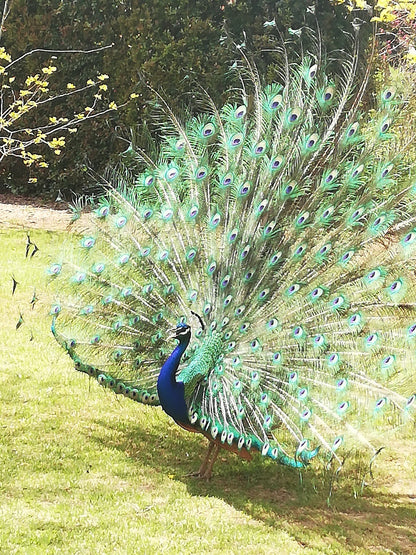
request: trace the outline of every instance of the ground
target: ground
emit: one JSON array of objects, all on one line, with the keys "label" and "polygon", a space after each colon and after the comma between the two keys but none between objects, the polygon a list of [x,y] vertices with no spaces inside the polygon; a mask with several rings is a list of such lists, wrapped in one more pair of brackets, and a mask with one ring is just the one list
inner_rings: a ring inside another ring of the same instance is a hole
[{"label": "ground", "polygon": [[16,196],[8,194],[0,194],[0,229],[28,229],[32,228],[43,229],[51,231],[62,231],[66,229],[71,221],[72,214],[66,203],[62,202],[58,202],[44,201],[26,197]]}]

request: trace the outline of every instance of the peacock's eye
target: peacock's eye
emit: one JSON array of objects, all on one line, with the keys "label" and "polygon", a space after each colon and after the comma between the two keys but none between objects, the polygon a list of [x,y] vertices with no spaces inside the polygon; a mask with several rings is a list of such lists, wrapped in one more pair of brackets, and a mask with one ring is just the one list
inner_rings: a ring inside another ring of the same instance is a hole
[{"label": "peacock's eye", "polygon": [[208,137],[212,136],[215,132],[215,127],[212,123],[208,123],[203,127],[202,132],[203,137],[207,138]]},{"label": "peacock's eye", "polygon": [[276,94],[272,99],[270,103],[270,108],[273,110],[275,110],[281,105],[283,98],[281,94]]},{"label": "peacock's eye", "polygon": [[220,223],[220,219],[221,219],[220,215],[217,213],[212,217],[211,222],[212,227],[216,227]]},{"label": "peacock's eye", "polygon": [[383,123],[383,124],[381,128],[381,132],[383,133],[387,131],[389,127],[389,123],[387,122]]},{"label": "peacock's eye", "polygon": [[352,315],[351,315],[348,321],[351,326],[354,326],[360,323],[361,321],[361,315],[357,313]]},{"label": "peacock's eye", "polygon": [[338,354],[339,353],[332,353],[328,358],[328,364],[330,365],[334,365],[338,363],[340,358]]},{"label": "peacock's eye", "polygon": [[316,76],[317,70],[317,64],[313,64],[309,70],[309,78],[312,79]]},{"label": "peacock's eye", "polygon": [[344,378],[340,378],[336,383],[336,388],[338,391],[342,391],[343,390],[347,387],[347,383],[348,383],[346,379]]},{"label": "peacock's eye", "polygon": [[402,285],[402,281],[400,279],[395,281],[390,285],[390,287],[389,288],[392,293],[396,293],[401,289]]},{"label": "peacock's eye", "polygon": [[258,214],[261,214],[265,209],[267,207],[268,201],[267,199],[263,199],[261,203],[258,206],[257,210]]},{"label": "peacock's eye", "polygon": [[354,253],[354,251],[350,250],[342,255],[341,260],[344,263],[349,261],[352,257]]},{"label": "peacock's eye", "polygon": [[207,270],[208,274],[211,275],[215,272],[216,268],[216,264],[215,262],[211,262],[208,267]]},{"label": "peacock's eye", "polygon": [[300,216],[298,217],[297,222],[296,220],[297,225],[302,225],[309,217],[309,212],[305,212]]},{"label": "peacock's eye", "polygon": [[394,91],[389,89],[385,91],[384,91],[382,96],[384,100],[389,100],[393,97]]},{"label": "peacock's eye", "polygon": [[295,111],[291,112],[288,119],[290,120],[288,121],[292,123],[295,122],[299,118],[299,114]]},{"label": "peacock's eye", "polygon": [[273,354],[273,360],[276,364],[277,363],[281,361],[281,353],[279,352],[277,352]]},{"label": "peacock's eye", "polygon": [[264,141],[262,141],[256,145],[254,149],[254,154],[256,155],[260,155],[264,153],[266,148],[266,142]]},{"label": "peacock's eye", "polygon": [[150,187],[154,182],[154,177],[151,175],[149,175],[144,178],[144,185],[148,187]]},{"label": "peacock's eye", "polygon": [[416,236],[414,232],[410,232],[404,237],[403,242],[407,244],[413,242],[415,240]]},{"label": "peacock's eye", "polygon": [[188,213],[188,216],[192,219],[196,217],[199,211],[199,210],[198,206],[195,205],[191,207]]},{"label": "peacock's eye", "polygon": [[236,316],[240,316],[244,311],[246,306],[242,305],[240,306],[235,310],[235,314]]},{"label": "peacock's eye", "polygon": [[124,227],[127,223],[127,219],[125,216],[121,216],[117,218],[115,223],[116,227],[120,229]]},{"label": "peacock's eye", "polygon": [[55,315],[59,314],[61,310],[61,306],[59,304],[55,304],[51,306],[50,313],[51,315]]},{"label": "peacock's eye", "polygon": [[237,119],[243,119],[246,114],[246,108],[244,105],[240,105],[234,112],[234,117]]},{"label": "peacock's eye", "polygon": [[348,409],[350,405],[349,406],[349,402],[345,401],[341,403],[338,406],[337,410],[339,414],[344,414]]},{"label": "peacock's eye", "polygon": [[382,409],[385,405],[387,401],[387,399],[385,398],[381,398],[375,403],[375,407],[377,411],[378,410]]},{"label": "peacock's eye", "polygon": [[353,124],[352,124],[348,130],[347,133],[347,137],[349,138],[353,137],[356,132],[357,132],[358,128],[358,124],[357,122]]},{"label": "peacock's eye", "polygon": [[408,332],[409,336],[413,336],[416,335],[416,324],[411,325],[408,329]]},{"label": "peacock's eye", "polygon": [[195,257],[197,253],[196,249],[190,249],[187,253],[186,258],[188,261],[192,261]]},{"label": "peacock's eye", "polygon": [[369,282],[375,281],[377,279],[381,276],[381,274],[380,270],[376,269],[374,269],[368,273],[367,278]]},{"label": "peacock's eye", "polygon": [[382,171],[381,176],[382,178],[386,177],[390,172],[392,170],[393,166],[394,165],[390,164]]},{"label": "peacock's eye", "polygon": [[240,257],[242,260],[246,258],[249,253],[250,249],[250,245],[246,245],[242,251],[240,255]]},{"label": "peacock's eye", "polygon": [[228,273],[223,279],[221,282],[221,287],[224,288],[228,286],[230,282],[231,278],[231,277]]},{"label": "peacock's eye", "polygon": [[47,271],[48,274],[51,275],[59,275],[62,269],[62,265],[60,264],[54,263],[56,264],[52,264]]},{"label": "peacock's eye", "polygon": [[108,216],[110,212],[110,207],[108,206],[101,206],[97,211],[97,213],[96,213],[99,218],[104,218]]},{"label": "peacock's eye", "polygon": [[273,160],[271,165],[272,169],[274,169],[275,170],[279,168],[282,162],[282,159],[279,157]]},{"label": "peacock's eye", "polygon": [[393,355],[389,355],[383,359],[382,362],[382,366],[384,367],[388,367],[392,365],[394,361],[395,360]]},{"label": "peacock's eye", "polygon": [[416,402],[416,394],[412,394],[408,399],[406,402],[405,409],[407,410],[414,406]]},{"label": "peacock's eye", "polygon": [[184,139],[180,139],[176,141],[175,147],[177,151],[181,151],[184,150],[186,143]]},{"label": "peacock's eye", "polygon": [[259,300],[264,300],[267,296],[269,293],[269,289],[267,288],[260,292],[258,296]]},{"label": "peacock's eye", "polygon": [[292,384],[296,383],[298,379],[298,375],[297,372],[291,372],[288,377],[288,380],[290,384]]},{"label": "peacock's eye", "polygon": [[304,335],[304,331],[302,327],[300,326],[295,326],[295,327],[293,330],[293,334],[295,338],[300,338]]},{"label": "peacock's eye", "polygon": [[307,421],[311,418],[312,414],[311,410],[307,408],[301,414],[301,416],[300,416],[303,421]]},{"label": "peacock's eye", "polygon": [[81,240],[81,244],[84,248],[88,249],[92,248],[95,244],[95,239],[92,237],[85,237]]},{"label": "peacock's eye", "polygon": [[287,291],[289,295],[293,294],[298,291],[300,287],[299,284],[292,284],[288,289]]},{"label": "peacock's eye", "polygon": [[243,136],[241,133],[237,133],[233,135],[230,140],[230,144],[232,147],[236,147],[242,144],[243,140]]},{"label": "peacock's eye", "polygon": [[305,388],[301,388],[298,393],[298,395],[299,399],[303,400],[307,398],[308,394],[308,390]]},{"label": "peacock's eye", "polygon": [[306,147],[309,149],[314,147],[315,145],[317,141],[318,140],[314,137],[310,137],[312,138],[309,138],[306,144]]},{"label": "peacock's eye", "polygon": [[275,254],[270,258],[269,264],[271,265],[275,265],[278,262],[282,255],[282,253],[280,252]]},{"label": "peacock's eye", "polygon": [[172,181],[176,179],[177,178],[179,174],[179,170],[177,168],[173,167],[174,168],[169,168],[165,173],[165,177],[168,181]]},{"label": "peacock's eye", "polygon": [[226,187],[232,184],[233,182],[233,174],[229,173],[222,178],[221,183],[222,186]]},{"label": "peacock's eye", "polygon": [[248,184],[243,184],[245,185],[242,185],[239,192],[241,193],[239,194],[243,196],[247,195],[250,190],[250,188]]},{"label": "peacock's eye", "polygon": [[357,177],[362,171],[364,167],[361,164],[360,166],[354,169],[351,175],[352,175],[353,178]]},{"label": "peacock's eye", "polygon": [[204,179],[207,175],[208,173],[206,168],[204,167],[202,167],[198,169],[196,173],[196,178],[199,180]]},{"label": "peacock's eye", "polygon": [[378,337],[377,333],[370,333],[366,338],[366,342],[367,346],[372,346],[376,344],[378,339]]},{"label": "peacock's eye", "polygon": [[336,296],[331,302],[333,307],[339,307],[343,305],[345,301],[344,297],[340,296]]}]

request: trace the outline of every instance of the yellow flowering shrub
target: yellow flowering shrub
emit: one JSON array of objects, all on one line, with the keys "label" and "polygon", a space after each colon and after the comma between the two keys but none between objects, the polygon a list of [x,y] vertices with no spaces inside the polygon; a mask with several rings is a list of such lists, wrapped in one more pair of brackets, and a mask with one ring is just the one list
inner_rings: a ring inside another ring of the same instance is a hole
[{"label": "yellow flowering shrub", "polygon": [[[82,121],[103,115],[118,108],[114,101],[103,99],[102,93],[108,92],[108,86],[103,82],[108,80],[109,76],[105,74],[99,74],[93,79],[88,79],[85,85],[76,85],[70,82],[66,83],[66,90],[57,92],[50,92],[50,80],[58,70],[57,65],[48,64],[41,68],[38,73],[26,76],[19,86],[16,81],[15,64],[28,55],[26,54],[14,61],[4,47],[0,47],[0,162],[7,157],[11,156],[21,158],[26,166],[48,167],[48,163],[44,158],[42,145],[46,145],[58,157],[66,145],[65,133],[72,134],[77,131],[77,125]],[[42,105],[42,114],[45,114],[45,106],[54,111],[57,100],[61,100],[67,96],[79,93],[88,89],[95,89],[98,93],[92,95],[91,104],[87,106],[80,112],[62,117],[52,114],[46,116],[34,126],[25,125],[25,116]],[[30,176],[29,183],[36,183],[36,177]]]},{"label": "yellow flowering shrub", "polygon": [[362,10],[370,10],[374,8],[374,16],[372,17],[372,21],[387,23],[395,21],[399,16],[408,22],[412,22],[416,20],[416,4],[415,0],[376,0],[373,2],[368,2],[365,0],[330,0],[333,4],[338,5],[343,4],[351,11],[355,9]]}]

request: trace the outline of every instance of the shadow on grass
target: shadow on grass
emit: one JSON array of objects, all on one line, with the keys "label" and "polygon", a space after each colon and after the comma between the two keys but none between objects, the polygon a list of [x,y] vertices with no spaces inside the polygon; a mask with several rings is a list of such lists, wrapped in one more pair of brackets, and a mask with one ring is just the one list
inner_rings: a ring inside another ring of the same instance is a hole
[{"label": "shadow on grass", "polygon": [[[328,497],[330,482],[327,475],[311,466],[300,475],[298,471],[279,465],[256,456],[252,462],[248,463],[227,452],[220,453],[210,483],[185,475],[197,469],[205,452],[207,442],[202,436],[189,434],[159,417],[151,429],[145,429],[129,422],[114,426],[112,440],[106,434],[92,438],[103,447],[119,449],[138,464],[147,467],[185,484],[189,493],[194,496],[210,496],[222,499],[231,506],[270,527],[286,531],[301,545],[311,547],[322,547],[322,539],[337,552],[353,552],[358,548],[367,552],[415,554],[416,550],[416,498],[405,491],[405,484],[397,494],[377,488],[377,475],[372,486],[366,486],[362,494],[355,495],[359,485],[357,470],[353,469],[333,485],[332,496]],[[97,419],[96,424],[105,430],[112,426],[108,421]]]}]

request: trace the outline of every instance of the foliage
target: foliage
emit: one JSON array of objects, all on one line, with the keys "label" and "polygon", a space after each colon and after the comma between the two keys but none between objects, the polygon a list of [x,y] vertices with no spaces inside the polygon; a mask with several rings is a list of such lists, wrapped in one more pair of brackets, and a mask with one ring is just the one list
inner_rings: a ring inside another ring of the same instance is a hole
[{"label": "foliage", "polygon": [[[11,158],[3,163],[2,177],[3,185],[17,192],[41,193],[72,189],[80,192],[89,182],[88,169],[92,168],[97,174],[102,174],[106,165],[128,146],[130,127],[137,127],[139,137],[149,125],[152,95],[147,85],[162,93],[176,111],[185,105],[195,110],[195,91],[205,89],[219,106],[224,102],[231,89],[240,85],[239,78],[228,70],[239,56],[236,46],[244,44],[253,56],[261,74],[268,80],[275,78],[277,49],[285,37],[297,42],[292,49],[299,50],[299,35],[304,25],[315,26],[315,16],[304,1],[239,0],[233,3],[210,0],[181,0],[167,5],[165,0],[104,0],[87,2],[61,2],[57,0],[40,0],[35,3],[13,0],[3,35],[4,46],[14,59],[26,51],[43,48],[72,50],[98,50],[89,56],[80,54],[60,57],[60,72],[53,75],[56,91],[66,90],[67,83],[86,83],[90,77],[102,73],[110,75],[109,96],[119,106],[132,91],[138,95],[136,102],[110,114],[109,120],[95,119],[79,129],[76,137],[66,143],[66,148],[50,165],[49,170],[39,174],[36,187],[27,186],[28,171],[22,163]],[[341,31],[350,29],[344,6],[333,7],[328,0],[318,0],[316,8],[316,17],[321,24],[327,49],[346,48],[349,38]],[[88,98],[82,95],[66,97],[65,108],[56,106],[56,118],[79,112],[79,106],[90,106]],[[45,54],[38,53],[25,58],[20,68],[22,76],[35,74],[44,63]],[[98,51],[99,47],[112,43],[114,48]],[[275,26],[266,25],[274,20]]]}]

